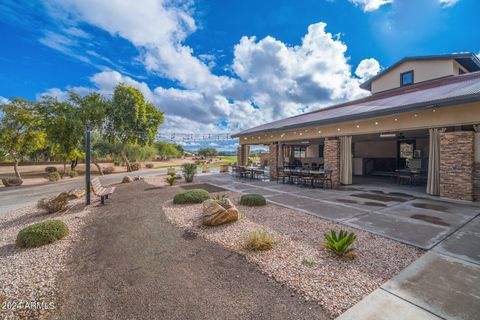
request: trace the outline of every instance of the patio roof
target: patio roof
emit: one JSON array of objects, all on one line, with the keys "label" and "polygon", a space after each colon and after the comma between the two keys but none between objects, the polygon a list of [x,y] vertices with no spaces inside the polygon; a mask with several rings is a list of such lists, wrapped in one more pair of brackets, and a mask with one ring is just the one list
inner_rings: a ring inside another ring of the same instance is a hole
[{"label": "patio roof", "polygon": [[232,135],[232,137],[240,137],[253,134],[273,132],[283,130],[312,126],[329,124],[389,115],[398,113],[431,108],[437,108],[459,104],[480,101],[480,71],[438,79],[382,92],[360,99],[332,106],[315,111],[264,124]]}]

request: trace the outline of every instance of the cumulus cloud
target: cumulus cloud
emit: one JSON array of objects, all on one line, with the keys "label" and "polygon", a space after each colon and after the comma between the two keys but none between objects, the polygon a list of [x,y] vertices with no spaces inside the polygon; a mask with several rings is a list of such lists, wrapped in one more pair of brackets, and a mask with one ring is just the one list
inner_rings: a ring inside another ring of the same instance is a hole
[{"label": "cumulus cloud", "polygon": [[10,100],[2,96],[0,96],[0,105],[6,104],[10,102]]},{"label": "cumulus cloud", "polygon": [[[360,7],[361,7],[364,12],[369,12],[377,10],[382,6],[388,4],[392,3],[395,1],[393,0],[350,0],[351,2]],[[442,1],[450,1],[448,0],[439,0]],[[454,0],[449,0],[452,1],[456,1]]]},{"label": "cumulus cloud", "polygon": [[[333,103],[364,96],[369,93],[358,88],[359,83],[377,72],[381,68],[373,58],[361,61],[353,76],[347,53],[347,45],[326,30],[326,23],[318,23],[310,25],[300,44],[295,46],[288,45],[270,36],[260,39],[245,36],[234,46],[234,55],[231,67],[232,76],[214,74],[211,69],[215,60],[213,55],[196,55],[193,49],[184,44],[185,39],[198,28],[192,16],[192,7],[190,1],[170,1],[144,0],[141,6],[131,6],[129,1],[115,0],[107,3],[99,1],[49,0],[49,11],[59,19],[69,16],[68,24],[75,27],[70,32],[77,34],[76,41],[83,35],[75,24],[87,23],[107,31],[113,36],[120,36],[134,44],[140,53],[138,58],[151,73],[177,82],[178,86],[170,88],[159,87],[150,88],[146,82],[140,81],[117,71],[105,70],[90,77],[91,87],[70,87],[64,89],[79,90],[86,93],[93,90],[109,95],[114,86],[120,82],[136,87],[166,115],[166,121],[161,130],[202,132],[213,131],[236,131],[285,117],[320,108]],[[53,88],[45,93],[65,98],[65,93],[62,89]],[[61,39],[56,42],[68,47],[68,43]]]},{"label": "cumulus cloud", "polygon": [[372,58],[368,58],[370,59],[365,59],[360,62],[355,72],[356,75],[363,80],[367,80],[379,73],[380,69],[380,65],[378,61]]},{"label": "cumulus cloud", "polygon": [[445,9],[447,7],[451,7],[453,6],[460,1],[458,0],[439,0],[439,1]]}]

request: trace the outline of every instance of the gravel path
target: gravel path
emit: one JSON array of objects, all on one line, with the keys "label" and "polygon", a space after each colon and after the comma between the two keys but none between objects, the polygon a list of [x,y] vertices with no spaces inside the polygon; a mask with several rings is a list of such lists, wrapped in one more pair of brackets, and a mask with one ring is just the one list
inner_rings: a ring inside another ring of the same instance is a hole
[{"label": "gravel path", "polygon": [[[340,226],[334,223],[293,210],[271,204],[259,209],[238,205],[239,193],[225,192],[236,203],[239,210],[245,217],[239,221],[234,223],[216,227],[205,227],[201,225],[202,209],[201,205],[174,205],[170,202],[164,206],[165,214],[172,223],[241,254],[260,268],[263,272],[300,293],[308,300],[318,301],[334,318],[352,306],[419,257],[423,252],[413,247],[362,231],[342,226],[342,229],[355,232],[357,236],[356,249],[357,256],[354,260],[339,258],[321,247],[324,233],[332,229],[338,230]],[[259,229],[263,229],[273,234],[277,243],[272,250],[264,252],[247,252],[242,247],[245,233]],[[304,259],[312,259],[317,262],[312,268],[302,263]]]},{"label": "gravel path", "polygon": [[306,301],[293,291],[263,274],[242,256],[172,225],[166,218],[161,205],[181,189],[177,187],[154,187],[144,182],[135,182],[119,186],[111,200],[106,206],[94,210],[95,219],[89,220],[82,234],[83,241],[75,244],[68,266],[60,276],[60,308],[53,318],[64,319],[241,319],[328,319],[326,312],[316,303]]},{"label": "gravel path", "polygon": [[[79,240],[79,233],[91,210],[84,209],[83,198],[69,202],[70,209],[63,214],[46,214],[32,205],[16,210],[0,216],[0,319],[42,319],[48,317],[50,311],[58,306],[56,293],[57,287],[56,278],[59,272],[65,268],[65,262],[72,248],[72,244]],[[52,244],[36,248],[24,249],[15,246],[16,237],[19,231],[27,226],[48,219],[58,219],[64,221],[69,226],[69,235],[65,238]]]}]

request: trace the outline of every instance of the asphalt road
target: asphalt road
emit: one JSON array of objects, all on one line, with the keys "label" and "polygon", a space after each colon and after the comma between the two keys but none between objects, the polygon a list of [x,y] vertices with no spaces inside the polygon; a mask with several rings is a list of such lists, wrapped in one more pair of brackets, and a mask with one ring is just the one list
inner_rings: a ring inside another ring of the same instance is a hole
[{"label": "asphalt road", "polygon": [[[13,210],[35,203],[42,198],[65,191],[84,187],[85,181],[83,177],[70,180],[53,183],[49,183],[33,186],[23,186],[7,188],[0,188],[0,215]],[[122,178],[127,175],[138,176],[153,176],[162,174],[166,174],[167,168],[163,168],[161,169],[155,169],[140,171],[132,173],[121,173],[108,175],[100,177],[103,184],[107,185],[121,182]]]}]

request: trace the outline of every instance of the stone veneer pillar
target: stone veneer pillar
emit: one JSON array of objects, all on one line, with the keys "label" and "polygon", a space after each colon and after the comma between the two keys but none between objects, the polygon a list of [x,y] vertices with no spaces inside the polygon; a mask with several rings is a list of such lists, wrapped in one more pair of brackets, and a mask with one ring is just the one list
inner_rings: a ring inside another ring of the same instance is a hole
[{"label": "stone veneer pillar", "polygon": [[329,140],[324,140],[324,168],[332,171],[332,187],[337,188],[340,184],[340,141],[335,139],[336,140]]},{"label": "stone veneer pillar", "polygon": [[241,146],[237,148],[237,164],[241,166],[244,166],[248,164],[249,146],[247,145],[241,145]]},{"label": "stone veneer pillar", "polygon": [[477,132],[475,133],[474,144],[475,157],[474,158],[475,165],[474,170],[474,200],[480,201],[480,131],[480,125],[476,126]]},{"label": "stone veneer pillar", "polygon": [[268,146],[270,147],[269,148],[268,165],[270,169],[270,179],[275,180],[273,179],[277,179],[278,169],[279,149],[279,145],[277,144],[272,144]]},{"label": "stone veneer pillar", "polygon": [[474,156],[474,132],[459,131],[455,132],[445,132],[440,134],[440,196],[455,199],[467,200],[471,201],[474,200],[474,169],[475,165]]}]

